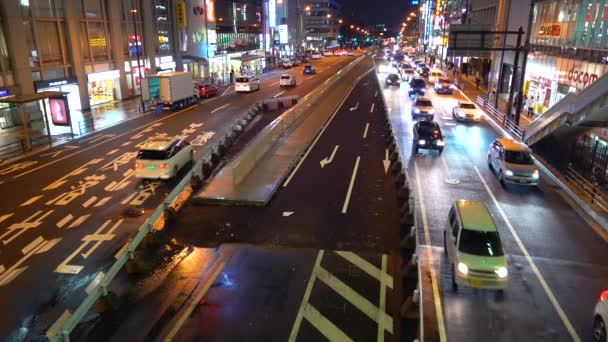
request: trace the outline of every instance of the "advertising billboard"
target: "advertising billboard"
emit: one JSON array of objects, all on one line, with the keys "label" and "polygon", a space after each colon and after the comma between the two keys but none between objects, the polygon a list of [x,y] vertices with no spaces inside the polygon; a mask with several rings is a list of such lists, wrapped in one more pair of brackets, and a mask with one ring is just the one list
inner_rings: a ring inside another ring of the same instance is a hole
[{"label": "advertising billboard", "polygon": [[214,7],[214,0],[206,0],[207,17],[207,21],[210,22],[214,22],[216,21]]},{"label": "advertising billboard", "polygon": [[282,44],[287,44],[288,42],[288,26],[286,25],[279,25],[279,43]]},{"label": "advertising billboard", "polygon": [[276,0],[270,0],[268,1],[269,11],[269,16],[268,14],[269,20],[269,27],[275,27],[276,21]]},{"label": "advertising billboard", "polygon": [[69,110],[66,97],[55,97],[53,98],[49,98],[49,102],[51,118],[53,124],[57,126],[69,126],[71,125],[70,121]]}]

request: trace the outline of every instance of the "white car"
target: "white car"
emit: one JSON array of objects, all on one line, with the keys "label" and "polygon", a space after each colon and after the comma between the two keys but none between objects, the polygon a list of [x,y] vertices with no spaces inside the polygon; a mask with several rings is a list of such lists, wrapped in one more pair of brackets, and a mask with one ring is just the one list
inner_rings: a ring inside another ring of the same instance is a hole
[{"label": "white car", "polygon": [[412,119],[415,120],[421,117],[425,119],[433,119],[434,115],[434,110],[433,105],[431,100],[425,97],[417,97],[415,101],[412,105],[411,110]]},{"label": "white car", "polygon": [[500,182],[504,187],[507,183],[514,184],[532,186],[537,186],[539,183],[539,171],[536,167],[530,151],[525,145],[514,140],[505,138],[499,138],[490,144],[487,159],[488,165],[496,174]]},{"label": "white car", "polygon": [[181,168],[193,161],[193,150],[191,145],[186,141],[182,139],[167,137],[155,137],[145,142],[136,156],[135,173],[136,178],[149,179],[169,179],[175,177]]},{"label": "white car", "polygon": [[600,295],[599,300],[595,307],[594,313],[593,334],[594,341],[599,342],[606,342],[607,340],[608,330],[606,324],[608,321],[608,289],[603,291]]},{"label": "white car", "polygon": [[254,76],[240,76],[236,78],[235,83],[235,92],[249,92],[253,91],[261,89],[260,88],[260,80],[258,79]]},{"label": "white car", "polygon": [[282,62],[282,66],[285,70],[286,69],[294,67],[294,65],[293,61],[289,60],[285,60],[283,61]]},{"label": "white car", "polygon": [[481,121],[481,113],[473,103],[464,101],[458,101],[457,106],[454,107],[452,111],[452,116],[458,121]]},{"label": "white car", "polygon": [[403,69],[403,77],[407,82],[411,81],[416,74],[414,70],[411,68],[407,68]]},{"label": "white car", "polygon": [[319,59],[323,58],[323,56],[320,52],[316,52],[311,55],[312,59]]},{"label": "white car", "polygon": [[296,86],[297,82],[296,81],[296,76],[291,74],[284,74],[280,77],[279,86],[282,87],[287,87]]},{"label": "white car", "polygon": [[352,50],[348,50],[350,51],[347,51],[347,56],[354,56],[354,52]]},{"label": "white car", "polygon": [[334,55],[331,51],[324,51],[323,54],[323,56],[327,57],[331,56],[335,56]]}]

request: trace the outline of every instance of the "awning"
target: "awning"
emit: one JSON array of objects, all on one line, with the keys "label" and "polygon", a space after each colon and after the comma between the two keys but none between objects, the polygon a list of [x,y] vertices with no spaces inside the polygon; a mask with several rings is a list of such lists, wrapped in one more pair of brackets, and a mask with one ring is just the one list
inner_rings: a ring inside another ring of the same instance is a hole
[{"label": "awning", "polygon": [[231,60],[235,60],[243,62],[248,62],[259,59],[263,59],[264,57],[265,56],[257,55],[244,55],[240,57],[232,57]]},{"label": "awning", "polygon": [[0,103],[13,103],[20,104],[32,102],[52,97],[58,97],[68,93],[63,92],[53,91],[42,91],[44,92],[33,93],[35,94],[25,95],[13,96],[13,95],[0,98]]}]

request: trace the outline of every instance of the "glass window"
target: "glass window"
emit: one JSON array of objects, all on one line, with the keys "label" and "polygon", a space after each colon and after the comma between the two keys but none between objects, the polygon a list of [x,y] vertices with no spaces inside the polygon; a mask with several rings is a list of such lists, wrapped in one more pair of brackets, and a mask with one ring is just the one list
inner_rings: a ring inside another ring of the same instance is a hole
[{"label": "glass window", "polygon": [[9,62],[8,51],[2,27],[2,23],[0,20],[0,72],[7,71],[5,70],[9,68]]},{"label": "glass window", "polygon": [[525,165],[532,165],[534,164],[533,160],[528,152],[518,151],[511,151],[507,150],[505,154],[505,161],[509,163]]},{"label": "glass window", "polygon": [[460,234],[459,251],[464,253],[482,256],[502,256],[504,253],[500,238],[497,232],[492,232],[478,231],[466,229],[462,229]]},{"label": "glass window", "polygon": [[43,21],[39,21],[35,24],[37,25],[38,40],[38,45],[40,49],[40,56],[43,64],[62,64],[63,62],[58,29],[56,21],[49,22]]},{"label": "glass window", "polygon": [[87,32],[85,23],[81,23],[80,25],[81,41],[81,46],[83,57],[86,60],[90,60],[90,53],[87,35]]},{"label": "glass window", "polygon": [[96,0],[83,0],[83,4],[85,17],[90,18],[103,19],[102,5],[102,1]]},{"label": "glass window", "polygon": [[35,67],[40,65],[40,61],[34,38],[32,22],[28,20],[23,22],[23,26],[26,42],[27,48],[28,46],[29,63],[31,67]]},{"label": "glass window", "polygon": [[97,60],[102,59],[109,59],[108,48],[107,36],[105,30],[104,23],[90,22],[88,24],[88,34],[89,42],[91,49],[92,57]]}]

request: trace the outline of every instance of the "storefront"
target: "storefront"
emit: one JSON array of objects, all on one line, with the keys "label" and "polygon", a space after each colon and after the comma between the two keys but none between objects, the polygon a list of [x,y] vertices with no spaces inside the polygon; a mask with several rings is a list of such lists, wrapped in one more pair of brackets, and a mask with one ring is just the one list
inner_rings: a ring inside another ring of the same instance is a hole
[{"label": "storefront", "polygon": [[[111,70],[95,73],[91,73],[87,75],[90,104],[92,106],[102,103],[110,102],[120,98],[120,74],[119,70]],[[135,73],[137,77],[137,68],[135,68]]]},{"label": "storefront", "polygon": [[258,54],[258,49],[249,51],[217,55],[211,58],[210,59],[210,73],[212,73],[214,79],[219,80],[229,80],[230,72],[233,71],[235,75],[243,74],[260,73],[266,66],[266,62],[263,55]]},{"label": "storefront", "polygon": [[[17,110],[14,104],[8,103],[0,103],[0,129],[5,129],[10,128],[15,126],[14,119],[13,121],[13,116],[18,114]],[[0,88],[0,98],[10,96],[9,90],[6,88]]]}]

